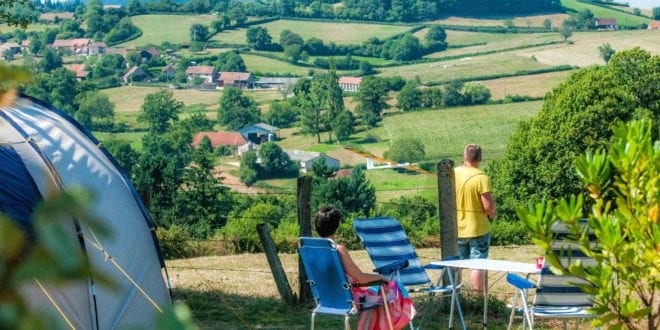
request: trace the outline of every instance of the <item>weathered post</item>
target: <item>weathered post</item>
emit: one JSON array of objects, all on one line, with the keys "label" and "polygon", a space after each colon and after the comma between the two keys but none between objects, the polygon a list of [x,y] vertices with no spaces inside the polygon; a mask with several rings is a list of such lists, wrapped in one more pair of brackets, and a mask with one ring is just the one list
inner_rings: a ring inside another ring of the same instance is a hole
[{"label": "weathered post", "polygon": [[[297,177],[297,208],[298,212],[299,234],[300,237],[308,237],[312,236],[311,223],[311,197],[312,177],[308,176]],[[306,304],[312,301],[312,296],[311,291],[307,282],[307,277],[300,257],[298,262],[299,276],[298,280],[299,284],[299,304]]]},{"label": "weathered post", "polygon": [[458,247],[456,215],[456,198],[455,187],[454,162],[449,159],[444,159],[437,164],[438,183],[439,217],[440,225],[441,257],[444,258],[451,256],[456,256],[458,253]]},{"label": "weathered post", "polygon": [[270,234],[270,227],[266,224],[259,224],[257,227],[257,231],[264,250],[279,293],[282,299],[289,305],[293,305],[295,301],[291,288],[281,263],[274,243]]}]

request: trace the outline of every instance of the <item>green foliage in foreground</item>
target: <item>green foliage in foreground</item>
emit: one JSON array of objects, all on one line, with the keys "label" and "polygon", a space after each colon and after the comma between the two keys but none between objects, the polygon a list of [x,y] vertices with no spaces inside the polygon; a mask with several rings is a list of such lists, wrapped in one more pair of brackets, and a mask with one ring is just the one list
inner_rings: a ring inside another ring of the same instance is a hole
[{"label": "green foliage in foreground", "polygon": [[[595,295],[593,312],[599,316],[592,326],[600,326],[614,323],[616,327],[637,328],[641,320],[648,322],[648,329],[657,329],[660,325],[660,313],[654,300],[660,287],[660,260],[657,255],[660,244],[660,227],[657,222],[660,217],[660,141],[653,142],[653,127],[649,121],[637,121],[627,125],[620,124],[615,127],[613,141],[607,148],[588,152],[577,159],[577,175],[585,186],[593,206],[588,214],[588,228],[583,228],[578,221],[583,217],[584,203],[582,195],[575,195],[555,201],[542,202],[517,210],[519,218],[527,225],[536,244],[546,251],[547,259],[556,271],[588,281],[580,286],[585,292]],[[597,261],[593,266],[585,266],[576,261],[565,268],[551,246],[555,238],[550,229],[557,220],[566,225],[570,233],[569,240],[578,245],[583,253]],[[589,229],[593,231],[599,243],[597,247],[590,246]]]},{"label": "green foliage in foreground", "polygon": [[656,126],[653,134],[658,134],[657,125],[660,121],[660,56],[652,56],[647,52],[637,48],[615,54],[606,67],[591,67],[577,72],[546,96],[542,109],[536,117],[521,123],[509,141],[503,158],[490,164],[488,171],[493,181],[494,190],[500,216],[510,219],[514,217],[516,207],[531,199],[546,198],[550,199],[580,193],[581,186],[573,169],[575,159],[586,150],[604,147],[612,135],[611,125],[618,120],[625,121],[637,118],[653,118]]}]

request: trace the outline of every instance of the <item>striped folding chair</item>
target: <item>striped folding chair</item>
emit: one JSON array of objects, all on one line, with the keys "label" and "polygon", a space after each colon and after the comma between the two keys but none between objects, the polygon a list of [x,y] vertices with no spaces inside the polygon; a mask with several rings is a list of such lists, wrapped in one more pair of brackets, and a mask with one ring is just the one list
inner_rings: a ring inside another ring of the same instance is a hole
[{"label": "striped folding chair", "polygon": [[[516,312],[522,312],[523,328],[533,329],[535,318],[563,319],[565,329],[569,320],[595,317],[587,311],[593,306],[592,296],[583,292],[577,285],[586,283],[585,281],[571,276],[559,275],[554,274],[544,260],[543,268],[537,284],[513,274],[507,274],[507,281],[516,288],[512,304],[512,311],[507,329],[511,329]],[[594,260],[588,257],[582,252],[577,244],[568,239],[568,233],[564,224],[558,222],[553,225],[551,229],[555,234],[556,239],[553,244],[553,250],[559,256],[563,265],[573,264],[580,261],[583,266],[590,266],[595,264]],[[589,235],[592,248],[598,248],[596,238],[591,231]],[[534,301],[528,305],[529,289],[535,289]],[[517,296],[521,296],[522,308],[517,308]],[[581,226],[587,227],[586,219],[581,220]]]},{"label": "striped folding chair", "polygon": [[[404,229],[398,220],[391,217],[377,217],[375,218],[358,218],[353,220],[353,225],[356,232],[376,268],[373,270],[385,276],[389,276],[403,284],[410,293],[426,293],[432,295],[442,295],[451,296],[451,301],[449,321],[449,328],[453,328],[454,312],[457,311],[462,325],[462,330],[466,328],[460,304],[458,290],[461,285],[456,285],[458,273],[453,274],[449,267],[430,265],[422,265]],[[435,269],[441,271],[437,284],[433,284],[426,272],[427,269]],[[408,266],[400,270],[388,266],[397,261],[407,261]],[[450,282],[444,286],[439,283],[446,271]],[[420,325],[426,316],[425,314]]]}]

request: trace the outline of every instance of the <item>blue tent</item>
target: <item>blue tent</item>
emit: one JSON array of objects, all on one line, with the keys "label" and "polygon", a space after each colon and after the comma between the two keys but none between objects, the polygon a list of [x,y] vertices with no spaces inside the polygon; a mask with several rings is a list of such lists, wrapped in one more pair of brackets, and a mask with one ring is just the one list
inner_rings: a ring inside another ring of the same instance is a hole
[{"label": "blue tent", "polygon": [[112,157],[95,138],[71,118],[48,105],[22,95],[10,106],[0,107],[0,210],[14,219],[29,233],[32,209],[53,189],[63,191],[75,187],[83,187],[95,195],[92,213],[112,231],[113,235],[100,239],[86,226],[79,226],[73,218],[68,226],[71,240],[79,242],[92,267],[111,278],[116,287],[94,286],[92,279],[62,286],[37,286],[23,288],[32,309],[60,316],[63,323],[78,329],[155,328],[154,319],[158,311],[168,308],[171,302],[164,262],[155,234],[154,225],[131,183]]}]

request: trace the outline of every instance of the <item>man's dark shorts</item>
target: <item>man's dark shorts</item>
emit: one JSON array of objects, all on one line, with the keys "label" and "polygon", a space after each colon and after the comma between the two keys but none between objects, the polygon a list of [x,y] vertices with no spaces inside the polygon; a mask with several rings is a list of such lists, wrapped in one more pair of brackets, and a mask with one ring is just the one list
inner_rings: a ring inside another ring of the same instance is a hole
[{"label": "man's dark shorts", "polygon": [[458,250],[460,259],[484,259],[488,258],[488,255],[491,238],[491,233],[484,234],[486,235],[476,237],[468,238],[458,238]]}]

